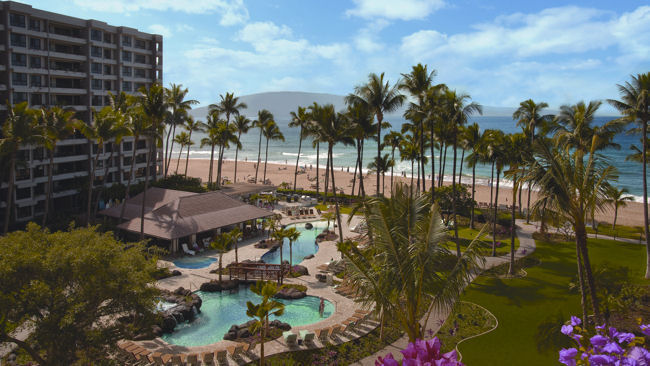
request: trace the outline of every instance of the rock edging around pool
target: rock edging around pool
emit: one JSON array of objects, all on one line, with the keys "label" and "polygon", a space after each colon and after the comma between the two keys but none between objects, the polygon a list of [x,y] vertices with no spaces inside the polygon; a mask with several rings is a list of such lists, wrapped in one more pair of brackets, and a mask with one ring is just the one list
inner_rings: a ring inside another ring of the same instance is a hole
[{"label": "rock edging around pool", "polygon": [[153,333],[157,336],[167,333],[173,332],[177,324],[187,321],[192,321],[200,310],[202,304],[202,300],[198,295],[191,292],[190,290],[180,287],[172,292],[163,290],[160,297],[165,301],[177,304],[177,305],[163,312],[162,313],[162,319],[159,326],[154,326]]},{"label": "rock edging around pool", "polygon": [[[252,320],[245,323],[238,325],[236,324],[232,325],[228,332],[224,335],[223,339],[233,341],[241,341],[250,343],[251,338],[255,337],[255,334],[251,332],[251,327],[255,324],[256,320]],[[281,334],[282,331],[287,331],[291,329],[291,327],[288,323],[282,322],[277,319],[269,322],[269,330],[271,334],[276,333]],[[274,328],[280,331],[278,332],[273,332]]]}]

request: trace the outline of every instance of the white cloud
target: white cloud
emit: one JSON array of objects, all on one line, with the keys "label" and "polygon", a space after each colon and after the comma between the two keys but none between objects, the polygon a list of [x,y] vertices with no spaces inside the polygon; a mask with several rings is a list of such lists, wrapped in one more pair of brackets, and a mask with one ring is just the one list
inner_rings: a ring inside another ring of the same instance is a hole
[{"label": "white cloud", "polygon": [[168,38],[172,37],[173,34],[170,28],[166,26],[159,24],[153,24],[148,27],[149,31],[153,33],[162,35],[163,37]]},{"label": "white cloud", "polygon": [[356,16],[368,19],[379,17],[389,19],[410,20],[419,19],[423,19],[435,11],[445,6],[444,0],[402,0],[398,1],[390,0],[353,0],[356,6],[355,8],[346,11],[346,15],[351,16]]},{"label": "white cloud", "polygon": [[385,45],[379,39],[379,34],[385,27],[389,25],[388,21],[384,19],[380,19],[375,21],[368,23],[366,27],[360,29],[359,33],[354,37],[354,41],[356,48],[364,52],[368,53],[377,52],[383,49]]},{"label": "white cloud", "polygon": [[74,5],[95,11],[118,13],[129,13],[144,10],[171,11],[181,12],[193,14],[221,14],[220,25],[228,26],[245,23],[249,17],[249,13],[242,0],[113,0],[109,1],[103,0],[74,0]]}]

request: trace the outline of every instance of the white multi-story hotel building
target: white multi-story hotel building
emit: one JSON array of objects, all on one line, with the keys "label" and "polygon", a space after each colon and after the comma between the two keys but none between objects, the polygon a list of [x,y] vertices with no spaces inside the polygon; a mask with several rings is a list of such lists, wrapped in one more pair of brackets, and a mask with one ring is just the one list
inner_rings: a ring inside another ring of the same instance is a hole
[{"label": "white multi-story hotel building", "polygon": [[[162,83],[162,35],[144,33],[132,28],[115,26],[96,20],[86,20],[35,9],[28,5],[10,1],[2,1],[0,12],[0,125],[7,116],[7,105],[28,101],[30,108],[58,106],[75,110],[77,119],[88,121],[93,109],[98,110],[109,104],[108,92],[115,94],[123,91],[134,95],[141,86],[149,87],[153,83]],[[58,143],[55,153],[53,172],[53,201],[56,212],[79,212],[80,202],[79,189],[87,183],[92,159],[98,150],[96,144],[91,151],[89,142],[80,135]],[[12,222],[24,222],[43,214],[47,179],[48,153],[42,147],[26,146],[19,151]],[[118,182],[127,183],[131,165],[132,149],[137,148],[135,178],[144,178],[146,163],[146,141],[140,141],[134,148],[132,139],[127,138],[119,145],[107,142],[96,172],[96,184],[101,184],[107,163],[110,169],[106,179],[107,184]],[[4,220],[7,192],[8,170],[0,168],[0,219]],[[155,174],[159,174],[161,161],[160,157],[156,162]],[[109,162],[109,156],[114,149],[113,159]]]}]

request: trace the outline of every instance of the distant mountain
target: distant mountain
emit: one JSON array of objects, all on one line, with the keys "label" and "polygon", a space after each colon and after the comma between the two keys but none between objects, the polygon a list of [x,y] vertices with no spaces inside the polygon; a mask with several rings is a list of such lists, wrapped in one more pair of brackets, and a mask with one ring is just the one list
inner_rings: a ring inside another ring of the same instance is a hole
[{"label": "distant mountain", "polygon": [[[248,107],[243,114],[252,119],[256,118],[258,110],[267,109],[273,114],[278,122],[287,122],[290,118],[290,112],[297,110],[298,106],[308,106],[316,102],[320,104],[333,104],[337,111],[345,109],[344,96],[323,93],[297,92],[286,91],[282,92],[268,92],[246,95],[240,97],[240,101],[246,103]],[[506,107],[483,106],[483,116],[490,117],[511,117],[516,108]],[[191,114],[196,118],[204,120],[208,110],[208,106],[197,108],[192,110]],[[388,120],[392,116],[402,116],[403,108],[387,116]],[[549,111],[549,113],[555,113],[555,111]]]}]

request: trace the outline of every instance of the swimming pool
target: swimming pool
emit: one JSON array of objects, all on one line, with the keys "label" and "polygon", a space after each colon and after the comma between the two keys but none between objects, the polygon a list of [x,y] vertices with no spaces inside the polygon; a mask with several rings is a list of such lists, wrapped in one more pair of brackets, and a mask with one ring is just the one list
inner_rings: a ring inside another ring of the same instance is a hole
[{"label": "swimming pool", "polygon": [[213,263],[217,261],[217,259],[212,257],[202,256],[186,256],[173,261],[174,265],[179,268],[196,269],[207,267]]},{"label": "swimming pool", "polygon": [[[239,291],[232,293],[227,291],[210,293],[200,291],[196,293],[202,298],[201,312],[192,323],[179,324],[173,333],[164,335],[160,337],[168,343],[186,347],[208,345],[222,340],[224,336],[233,324],[241,324],[253,319],[246,315],[246,302],[251,301],[258,304],[260,297],[252,292],[248,286],[240,286]],[[277,300],[285,303],[285,313],[279,317],[271,316],[270,320],[276,319],[288,323],[293,327],[315,323],[331,316],[334,312],[334,305],[328,301],[325,301],[325,310],[322,318],[318,311],[320,301],[318,297],[308,296],[297,300]]]},{"label": "swimming pool", "polygon": [[[310,222],[313,226],[312,230],[305,227],[306,223],[303,223],[287,225],[287,227],[294,226],[301,232],[299,239],[293,243],[293,264],[299,264],[307,255],[315,254],[318,250],[318,244],[315,243],[317,234],[318,236],[327,227],[327,223],[323,221]],[[275,264],[280,264],[280,249],[273,252],[268,252],[263,255],[261,259],[266,263]],[[289,242],[285,238],[282,253],[284,260],[289,261],[289,255],[290,251]]]}]

